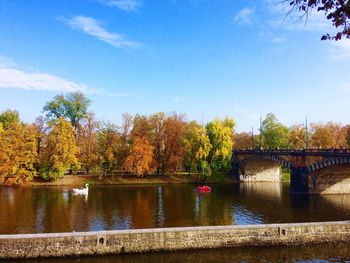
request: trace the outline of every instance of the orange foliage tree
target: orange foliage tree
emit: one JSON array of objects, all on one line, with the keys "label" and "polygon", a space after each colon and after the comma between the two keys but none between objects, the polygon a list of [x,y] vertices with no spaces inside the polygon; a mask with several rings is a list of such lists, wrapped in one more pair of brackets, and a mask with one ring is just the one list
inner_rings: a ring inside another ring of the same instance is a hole
[{"label": "orange foliage tree", "polygon": [[173,115],[167,117],[164,121],[164,141],[163,154],[162,173],[167,172],[174,172],[183,167],[183,163],[184,159],[185,151],[183,140],[185,132],[185,126],[184,115],[171,114]]},{"label": "orange foliage tree", "polygon": [[253,135],[251,134],[246,132],[242,132],[240,133],[235,133],[233,136],[233,141],[234,149],[247,149],[256,147],[255,142],[255,138],[251,136]]},{"label": "orange foliage tree", "polygon": [[153,152],[154,148],[145,137],[135,137],[132,142],[131,151],[129,155],[125,161],[124,167],[126,171],[138,175],[136,176],[141,177],[152,172],[153,170],[152,163],[153,165]]},{"label": "orange foliage tree", "polygon": [[78,130],[77,141],[77,145],[79,149],[79,153],[78,158],[80,162],[85,169],[89,175],[90,170],[96,166],[98,162],[97,143],[97,137],[96,130],[98,127],[98,123],[96,122],[92,113],[88,113],[86,117],[82,122]]}]

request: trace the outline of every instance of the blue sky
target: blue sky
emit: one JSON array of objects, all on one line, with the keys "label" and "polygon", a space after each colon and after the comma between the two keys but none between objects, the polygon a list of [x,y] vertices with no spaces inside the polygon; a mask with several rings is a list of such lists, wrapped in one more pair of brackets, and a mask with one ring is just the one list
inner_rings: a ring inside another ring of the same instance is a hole
[{"label": "blue sky", "polygon": [[58,94],[81,90],[92,100],[91,109],[100,120],[119,121],[123,112],[149,114],[160,111],[186,113],[189,119],[209,121],[215,117],[231,116],[235,118],[238,131],[257,129],[259,124],[259,116],[271,112],[275,113],[280,121],[288,125],[303,122],[307,115],[310,122],[324,122],[330,120],[343,123],[350,123],[349,105],[350,97],[350,41],[335,42],[319,40],[322,35],[333,30],[321,14],[313,13],[308,21],[297,22],[297,16],[286,17],[289,6],[278,5],[278,0],[249,1],[245,0],[56,0],[1,0],[0,5],[0,111],[10,108],[18,110],[25,121],[32,121],[40,114],[44,103]]}]

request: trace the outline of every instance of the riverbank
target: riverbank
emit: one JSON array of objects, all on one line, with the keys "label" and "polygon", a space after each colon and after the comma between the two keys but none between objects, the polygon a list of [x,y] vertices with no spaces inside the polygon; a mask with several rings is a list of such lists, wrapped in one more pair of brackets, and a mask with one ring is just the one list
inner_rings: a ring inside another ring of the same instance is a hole
[{"label": "riverbank", "polygon": [[[185,173],[179,174],[151,175],[140,178],[131,175],[117,176],[112,176],[101,178],[97,175],[66,175],[62,178],[58,180],[50,182],[42,180],[41,178],[36,178],[32,181],[21,184],[18,186],[28,187],[51,186],[82,186],[87,183],[91,185],[145,185],[168,184],[192,184],[196,183],[197,175],[189,175]],[[220,173],[216,173],[209,177],[205,178],[202,175],[200,178],[199,183],[206,183],[210,184],[223,183],[233,183],[237,182],[229,172],[222,172]],[[1,185],[12,185],[11,182],[4,181]]]},{"label": "riverbank", "polygon": [[23,258],[72,257],[87,255],[121,254],[130,253],[140,253],[164,251],[242,247],[284,246],[314,244],[312,243],[350,242],[350,221],[340,221],[336,222],[299,223],[283,224],[249,225],[219,226],[191,227],[162,228],[106,231],[38,234],[0,235],[0,259]]}]

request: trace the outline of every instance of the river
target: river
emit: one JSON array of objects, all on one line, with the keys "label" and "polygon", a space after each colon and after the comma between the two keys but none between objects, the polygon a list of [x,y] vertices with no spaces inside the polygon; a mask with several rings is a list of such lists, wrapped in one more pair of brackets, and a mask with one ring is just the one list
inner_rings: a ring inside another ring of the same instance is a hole
[{"label": "river", "polygon": [[[131,229],[161,227],[249,224],[278,223],[346,220],[350,219],[350,195],[302,196],[289,195],[289,184],[275,183],[259,183],[251,184],[212,185],[212,192],[205,194],[197,193],[193,185],[133,186],[91,186],[88,196],[74,195],[69,187],[52,187],[48,188],[40,187],[30,188],[0,187],[0,234],[29,233],[62,232],[102,230]],[[229,262],[307,262],[314,259],[325,260],[316,262],[350,262],[350,249],[346,246],[319,245],[300,249],[293,248],[269,249],[242,249],[168,253],[113,257],[105,257],[94,259],[84,258],[80,262],[89,262],[93,260],[99,262],[178,262],[199,262],[210,262],[214,261]]]}]

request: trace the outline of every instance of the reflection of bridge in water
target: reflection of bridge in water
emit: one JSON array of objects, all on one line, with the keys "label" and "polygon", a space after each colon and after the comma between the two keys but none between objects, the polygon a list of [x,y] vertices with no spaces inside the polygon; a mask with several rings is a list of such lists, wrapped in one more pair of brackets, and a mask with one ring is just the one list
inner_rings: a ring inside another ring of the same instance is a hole
[{"label": "reflection of bridge in water", "polygon": [[281,149],[279,150],[238,150],[233,152],[232,162],[233,172],[234,176],[241,181],[280,181],[282,176],[282,167],[290,169],[291,180],[290,193],[320,194],[341,193],[350,193],[350,149],[333,149],[317,150],[313,149],[297,150]]}]

